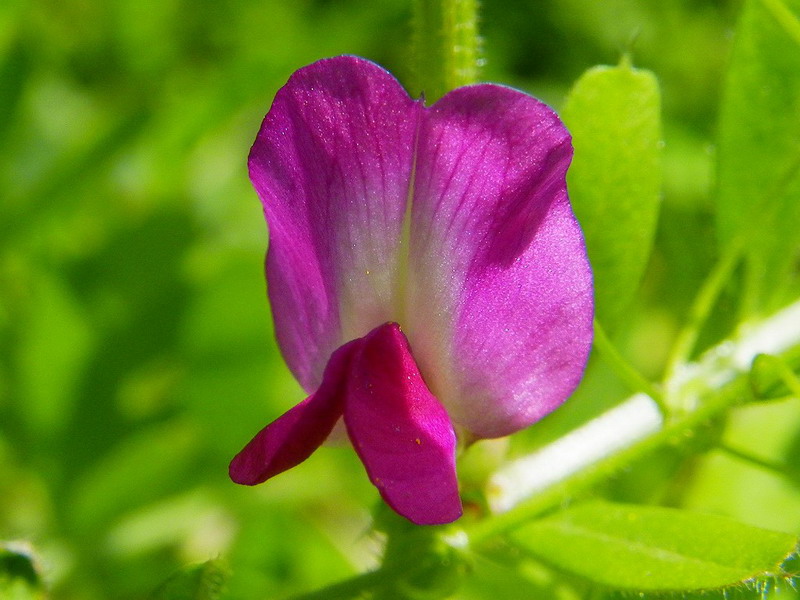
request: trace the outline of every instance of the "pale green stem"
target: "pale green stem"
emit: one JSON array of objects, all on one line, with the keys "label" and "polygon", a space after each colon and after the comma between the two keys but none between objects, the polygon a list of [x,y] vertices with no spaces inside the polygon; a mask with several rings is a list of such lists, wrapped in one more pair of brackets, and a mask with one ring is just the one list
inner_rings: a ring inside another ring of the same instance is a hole
[{"label": "pale green stem", "polygon": [[[602,420],[602,430],[622,430],[627,427],[636,428],[625,435],[633,442],[623,447],[609,446],[605,437],[588,435],[575,437],[575,443],[564,444],[562,439],[517,462],[531,461],[538,455],[547,454],[547,463],[558,467],[562,464],[573,465],[557,474],[541,473],[540,464],[529,474],[529,478],[547,478],[543,485],[525,483],[534,493],[509,503],[497,502],[506,511],[467,528],[465,532],[472,547],[480,546],[542,514],[559,507],[563,502],[589,490],[592,486],[621,471],[657,448],[676,444],[691,438],[694,431],[713,418],[718,417],[750,395],[749,384],[749,369],[754,357],[760,353],[781,354],[800,345],[800,300],[770,318],[750,327],[743,327],[739,336],[724,342],[708,351],[698,362],[685,365],[675,374],[675,381],[668,382],[683,401],[686,411],[676,414],[662,426],[655,423],[652,414],[639,410],[640,418],[631,419],[631,413],[615,408],[595,420]],[[641,404],[642,395],[637,395],[623,403],[623,407]],[[593,421],[569,435],[591,432]],[[516,473],[515,481],[521,481],[520,473]],[[548,453],[554,447],[559,451]],[[503,469],[497,475],[503,477]]]},{"label": "pale green stem", "polygon": [[600,354],[603,359],[611,368],[620,380],[634,393],[639,392],[646,394],[656,402],[663,414],[667,412],[662,393],[624,358],[613,344],[598,320],[594,320],[594,346]]},{"label": "pale green stem", "polygon": [[558,484],[585,470],[592,470],[602,459],[622,451],[661,429],[663,425],[662,414],[649,396],[640,393],[537,451],[509,463],[492,475],[486,490],[487,501],[493,512],[502,513],[540,493],[545,493],[550,487]]},{"label": "pale green stem", "polygon": [[709,401],[703,404],[699,409],[685,415],[668,426],[613,454],[601,457],[591,467],[576,471],[565,479],[554,484],[532,497],[520,503],[508,511],[481,522],[466,530],[471,546],[475,547],[486,543],[496,536],[504,534],[543,514],[560,506],[563,502],[578,496],[597,484],[621,471],[655,449],[685,439],[693,430],[737,403],[746,388],[746,379],[743,378],[727,386]]},{"label": "pale green stem", "polygon": [[475,83],[478,78],[480,43],[478,32],[478,0],[414,0],[413,11],[413,43],[415,74],[414,93],[423,94],[428,102],[433,102],[454,88]]}]

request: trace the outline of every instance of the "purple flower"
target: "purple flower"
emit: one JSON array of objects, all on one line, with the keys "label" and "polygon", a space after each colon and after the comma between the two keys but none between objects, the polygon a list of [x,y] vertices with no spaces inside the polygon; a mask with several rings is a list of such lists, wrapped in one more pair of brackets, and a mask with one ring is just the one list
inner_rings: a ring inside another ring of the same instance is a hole
[{"label": "purple flower", "polygon": [[357,57],[343,56],[320,61],[297,71],[277,94],[251,150],[248,167],[271,230],[266,272],[277,338],[287,363],[310,396],[259,432],[231,463],[230,476],[237,483],[255,485],[303,461],[326,439],[340,418],[372,482],[392,509],[418,524],[447,523],[462,515],[454,460],[457,434],[468,441],[508,435],[537,421],[560,405],[577,385],[587,360],[592,334],[592,283],[582,235],[567,198],[565,176],[572,154],[569,134],[553,111],[537,100],[514,89],[486,84],[455,89],[430,107],[410,98],[397,81],[379,66]]}]

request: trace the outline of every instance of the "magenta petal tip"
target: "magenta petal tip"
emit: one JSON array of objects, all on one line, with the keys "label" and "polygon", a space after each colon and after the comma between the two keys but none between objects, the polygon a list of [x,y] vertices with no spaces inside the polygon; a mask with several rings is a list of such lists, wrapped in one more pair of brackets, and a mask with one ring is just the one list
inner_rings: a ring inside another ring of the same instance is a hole
[{"label": "magenta petal tip", "polygon": [[342,415],[347,370],[353,353],[360,339],[342,347],[333,354],[326,368],[322,384],[317,391],[261,430],[232,460],[229,467],[229,477],[236,483],[244,485],[256,485],[303,462],[327,439],[336,423]]},{"label": "magenta petal tip", "polygon": [[419,525],[445,524],[458,519],[462,513],[455,464],[456,436],[446,410],[428,389],[413,358],[408,341],[396,323],[389,323],[375,329],[367,335],[353,361],[344,413],[344,418],[350,438],[370,477],[387,503],[398,513]]}]

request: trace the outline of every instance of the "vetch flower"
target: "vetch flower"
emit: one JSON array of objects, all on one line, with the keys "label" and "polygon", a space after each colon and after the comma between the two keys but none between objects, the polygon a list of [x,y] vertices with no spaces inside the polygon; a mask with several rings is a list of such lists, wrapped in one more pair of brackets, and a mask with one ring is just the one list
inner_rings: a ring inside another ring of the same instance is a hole
[{"label": "vetch flower", "polygon": [[505,436],[532,424],[559,406],[578,384],[591,346],[593,309],[591,276],[582,235],[567,198],[565,176],[572,154],[569,134],[552,109],[513,88],[484,84],[455,89],[430,107],[411,98],[388,72],[362,58],[344,56],[318,61],[295,72],[276,96],[248,157],[250,175],[262,203],[270,231],[266,273],[277,339],[289,367],[310,396],[260,431],[232,461],[229,474],[236,483],[255,485],[305,460],[327,437],[340,419],[372,482],[392,509],[419,525],[451,522],[462,514],[455,467],[456,435],[468,440]]}]

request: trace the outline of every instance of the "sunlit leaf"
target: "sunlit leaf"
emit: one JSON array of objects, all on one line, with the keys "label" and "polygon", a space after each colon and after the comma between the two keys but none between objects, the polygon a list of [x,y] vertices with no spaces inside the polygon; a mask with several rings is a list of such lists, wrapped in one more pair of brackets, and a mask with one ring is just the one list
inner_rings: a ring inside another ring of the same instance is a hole
[{"label": "sunlit leaf", "polygon": [[800,0],[748,0],[745,5],[737,30],[720,111],[718,154],[718,234],[724,249],[735,243],[744,246],[747,263],[745,312],[756,312],[775,307],[785,301],[787,288],[797,283],[796,263],[800,246],[800,133]]},{"label": "sunlit leaf", "polygon": [[566,571],[612,588],[645,591],[667,591],[717,589],[754,579],[771,577],[782,573],[781,565],[795,550],[796,538],[789,534],[765,530],[722,517],[660,507],[616,504],[598,501],[579,505],[528,525],[517,531],[514,537],[528,552],[545,562]]},{"label": "sunlit leaf", "polygon": [[661,136],[659,87],[655,77],[648,71],[633,69],[626,60],[616,67],[596,67],[586,72],[577,82],[570,93],[562,115],[572,135],[575,154],[568,176],[569,190],[574,209],[583,229],[595,277],[596,308],[599,319],[605,324],[613,324],[628,305],[637,288],[651,250],[660,201],[661,178],[660,147]]}]

